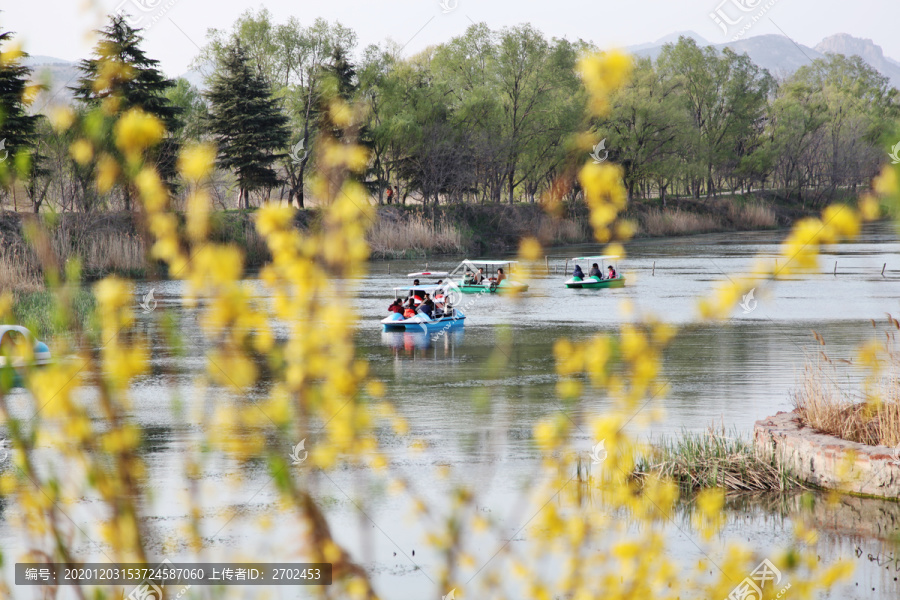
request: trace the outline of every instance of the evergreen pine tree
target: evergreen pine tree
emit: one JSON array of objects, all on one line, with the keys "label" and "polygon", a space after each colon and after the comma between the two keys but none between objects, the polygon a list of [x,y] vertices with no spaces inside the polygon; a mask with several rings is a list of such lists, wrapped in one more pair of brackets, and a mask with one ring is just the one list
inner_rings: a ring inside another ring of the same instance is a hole
[{"label": "evergreen pine tree", "polygon": [[249,192],[255,189],[273,187],[279,183],[279,179],[272,165],[278,157],[276,152],[285,148],[289,141],[288,120],[272,97],[270,89],[263,76],[251,67],[247,59],[246,50],[237,39],[226,50],[222,62],[213,77],[206,97],[210,103],[209,130],[217,140],[219,153],[218,162],[220,167],[233,170],[237,176],[239,189],[239,205],[249,209]]},{"label": "evergreen pine tree", "polygon": [[322,66],[322,71],[326,74],[324,87],[325,91],[320,97],[320,103],[319,110],[324,117],[323,129],[330,130],[336,139],[342,139],[345,133],[343,129],[332,122],[329,117],[330,113],[326,104],[333,98],[338,97],[347,102],[351,102],[357,94],[359,88],[355,68],[348,58],[345,49],[340,46],[335,46],[329,62]]},{"label": "evergreen pine tree", "polygon": [[78,68],[82,73],[77,86],[71,88],[76,98],[92,107],[97,107],[104,98],[115,97],[120,99],[118,110],[123,112],[135,106],[158,117],[170,131],[177,129],[179,109],[170,102],[166,95],[167,90],[175,85],[174,81],[165,77],[158,67],[159,61],[149,58],[140,47],[143,38],[136,29],[132,28],[120,14],[112,17],[109,25],[98,32],[101,38],[96,47],[94,57],[80,61]]},{"label": "evergreen pine tree", "polygon": [[[76,98],[90,108],[97,108],[105,104],[107,111],[111,106],[118,114],[136,107],[159,118],[170,133],[166,140],[147,158],[155,161],[162,177],[171,183],[175,177],[175,161],[179,147],[173,133],[180,129],[179,116],[182,110],[170,101],[166,92],[175,85],[174,81],[165,77],[159,68],[159,61],[148,57],[140,47],[143,39],[138,30],[130,26],[122,15],[112,16],[109,25],[98,31],[100,40],[94,48],[94,57],[80,61],[78,68],[82,74],[76,86],[70,88]],[[125,192],[126,209],[130,209],[130,191],[126,185]],[[111,146],[108,151],[115,153]]]},{"label": "evergreen pine tree", "polygon": [[[340,46],[335,46],[329,62],[321,68],[326,75],[324,87],[325,91],[320,97],[319,110],[323,116],[321,128],[324,132],[329,130],[336,140],[342,140],[347,132],[331,120],[327,104],[332,99],[338,97],[349,104],[358,98],[360,88],[355,66],[350,62],[345,49]],[[374,141],[369,128],[364,124],[360,124],[356,129],[356,143],[370,151],[374,148]],[[378,178],[378,173],[371,167],[366,171],[364,184],[370,193],[378,195],[381,184]]]},{"label": "evergreen pine tree", "polygon": [[[22,166],[17,157],[27,155],[30,159],[26,162],[27,172],[22,174],[30,179],[42,173],[41,161],[36,150],[37,143],[36,130],[40,116],[28,114],[24,96],[31,72],[30,68],[22,64],[21,59],[28,56],[23,53],[17,57],[7,55],[0,58],[0,183],[7,185],[12,178],[8,176],[16,166]],[[12,32],[1,32],[0,37],[0,50],[12,39]]]}]

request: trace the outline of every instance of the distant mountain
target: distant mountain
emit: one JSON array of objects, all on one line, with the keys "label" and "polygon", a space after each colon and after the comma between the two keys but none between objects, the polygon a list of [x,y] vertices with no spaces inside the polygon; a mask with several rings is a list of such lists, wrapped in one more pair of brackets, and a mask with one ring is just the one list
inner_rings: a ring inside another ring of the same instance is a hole
[{"label": "distant mountain", "polygon": [[820,52],[859,56],[878,71],[889,78],[894,87],[900,88],[900,63],[885,56],[881,47],[877,45],[870,39],[856,38],[847,34],[837,34],[826,38],[816,45],[815,49]]},{"label": "distant mountain", "polygon": [[[746,38],[733,42],[711,45],[720,51],[727,46],[739,54],[746,53],[754,63],[769,70],[772,75],[777,77],[790,75],[801,66],[808,63],[813,59],[822,57],[822,54],[809,47],[794,44],[790,39],[782,35],[772,34]],[[633,47],[628,49],[635,54],[641,56],[647,56],[656,61],[665,43],[677,43],[680,34],[674,34],[651,44],[645,44],[641,47]],[[683,35],[694,39],[700,47],[711,46],[708,42],[693,32],[687,32]]]},{"label": "distant mountain", "polygon": [[631,53],[644,55],[641,51],[650,50],[655,51],[655,54],[651,57],[655,59],[664,44],[671,43],[677,43],[678,39],[683,36],[694,39],[699,46],[706,46],[710,43],[694,31],[681,31],[662,37],[654,42],[641,44],[625,48]]},{"label": "distant mountain", "polygon": [[[786,77],[813,60],[830,53],[860,56],[864,61],[889,79],[892,86],[900,88],[900,62],[885,56],[882,49],[871,40],[858,38],[842,33],[827,37],[813,48],[795,43],[788,37],[776,33],[745,38],[738,41],[712,45],[718,50],[728,47],[740,54],[746,53],[754,63],[768,70],[774,77]],[[711,45],[698,35],[692,32],[671,35],[649,44],[644,44],[627,49],[639,56],[648,56],[655,60],[658,56],[664,44],[677,42],[678,36],[683,35],[693,38],[701,46]]]},{"label": "distant mountain", "polygon": [[[80,74],[77,67],[78,63],[48,56],[37,55],[29,57],[22,62],[33,69],[31,81],[47,86],[47,90],[40,93],[32,106],[34,111],[43,112],[49,106],[70,104],[73,99],[72,92],[67,88],[76,85]],[[181,75],[201,91],[205,90],[203,69],[192,69]]]},{"label": "distant mountain", "polygon": [[776,78],[787,77],[801,67],[808,64],[818,58],[823,58],[824,54],[814,49],[801,44],[797,44],[788,37],[778,34],[767,34],[747,38],[732,42],[714,45],[719,52],[727,46],[738,54],[747,54],[755,64],[766,69]]},{"label": "distant mountain", "polygon": [[40,55],[32,55],[23,60],[23,64],[30,66],[56,65],[61,66],[76,64],[71,61],[64,60],[58,58]]},{"label": "distant mountain", "polygon": [[37,55],[39,56],[30,56],[22,62],[33,69],[32,76],[32,81],[45,85],[47,89],[39,94],[32,106],[35,111],[42,112],[47,106],[70,103],[73,97],[71,91],[66,88],[76,84],[80,73],[77,68],[77,63],[53,57]]}]

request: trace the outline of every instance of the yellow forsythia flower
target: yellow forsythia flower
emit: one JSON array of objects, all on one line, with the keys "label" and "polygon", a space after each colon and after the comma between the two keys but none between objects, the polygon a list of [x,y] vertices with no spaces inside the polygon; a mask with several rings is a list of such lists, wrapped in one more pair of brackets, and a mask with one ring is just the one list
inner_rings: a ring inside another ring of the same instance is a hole
[{"label": "yellow forsythia flower", "polygon": [[85,139],[78,139],[70,145],[69,152],[73,159],[80,165],[85,166],[93,159],[93,148],[89,141]]},{"label": "yellow forsythia flower", "polygon": [[163,124],[158,118],[134,107],[126,112],[115,125],[116,145],[132,160],[137,159],[142,151],[159,143],[165,135],[165,128]]},{"label": "yellow forsythia flower", "polygon": [[192,182],[196,182],[202,179],[211,173],[214,167],[216,155],[216,150],[214,146],[210,144],[192,144],[184,149],[179,156],[178,165],[179,172],[185,179]]}]

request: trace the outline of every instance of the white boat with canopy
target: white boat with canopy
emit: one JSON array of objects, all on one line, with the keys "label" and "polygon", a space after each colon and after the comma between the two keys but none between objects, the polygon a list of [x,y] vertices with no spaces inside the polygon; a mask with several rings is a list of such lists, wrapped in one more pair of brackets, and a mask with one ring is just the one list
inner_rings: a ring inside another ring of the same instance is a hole
[{"label": "white boat with canopy", "polygon": [[[449,277],[462,276],[459,280],[455,282],[461,292],[467,294],[482,293],[486,292],[493,293],[506,293],[527,291],[529,285],[510,279],[511,272],[514,266],[519,261],[509,260],[479,260],[465,259],[454,270],[449,273]],[[484,273],[485,269],[490,272],[492,267],[496,268],[493,276],[489,273]]]}]

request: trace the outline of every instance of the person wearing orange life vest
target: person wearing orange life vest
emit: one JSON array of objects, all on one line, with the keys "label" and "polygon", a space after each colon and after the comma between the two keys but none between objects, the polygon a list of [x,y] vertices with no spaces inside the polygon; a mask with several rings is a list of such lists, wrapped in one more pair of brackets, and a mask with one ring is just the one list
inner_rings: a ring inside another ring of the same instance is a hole
[{"label": "person wearing orange life vest", "polygon": [[415,305],[415,301],[414,298],[410,297],[408,302],[404,310],[403,315],[404,318],[407,319],[414,317],[417,313]]}]

